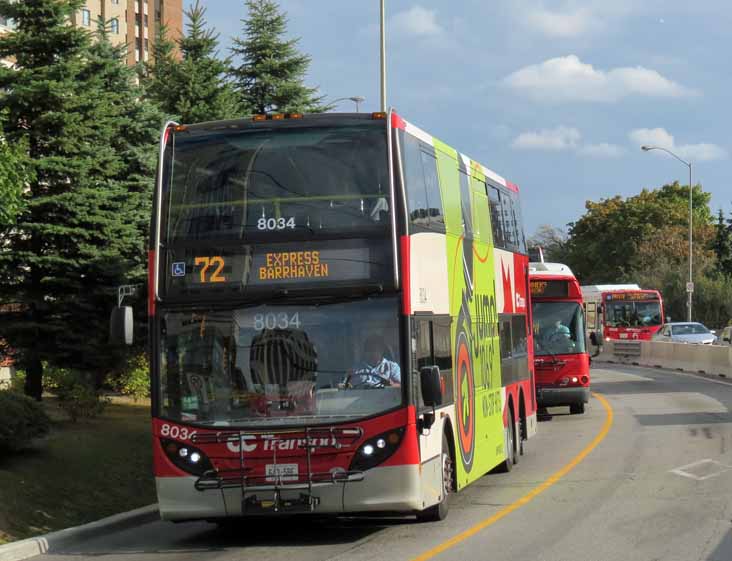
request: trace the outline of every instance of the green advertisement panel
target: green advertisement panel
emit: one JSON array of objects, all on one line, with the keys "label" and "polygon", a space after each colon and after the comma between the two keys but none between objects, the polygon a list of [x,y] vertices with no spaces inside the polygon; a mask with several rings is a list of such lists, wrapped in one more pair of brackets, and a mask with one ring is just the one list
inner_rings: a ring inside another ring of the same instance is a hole
[{"label": "green advertisement panel", "polygon": [[459,489],[479,478],[505,459],[501,396],[500,354],[497,328],[498,322],[494,282],[495,278],[494,255],[490,223],[490,213],[485,188],[485,178],[477,164],[467,168],[461,156],[453,148],[434,140],[446,230],[450,311],[452,317],[453,365],[456,410],[455,431],[457,478]]}]

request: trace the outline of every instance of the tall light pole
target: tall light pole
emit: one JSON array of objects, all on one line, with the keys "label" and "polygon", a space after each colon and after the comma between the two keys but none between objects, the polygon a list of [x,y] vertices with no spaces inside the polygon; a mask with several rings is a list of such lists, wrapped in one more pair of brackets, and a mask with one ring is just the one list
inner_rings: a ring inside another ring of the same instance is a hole
[{"label": "tall light pole", "polygon": [[693,278],[693,206],[692,169],[692,163],[684,160],[671,151],[665,148],[657,146],[644,146],[640,148],[646,152],[654,150],[660,150],[667,153],[688,167],[689,171],[689,231],[688,235],[689,245],[689,276],[687,286],[688,301],[687,306],[687,321],[692,322],[692,308],[694,287]]},{"label": "tall light pole", "polygon": [[386,96],[386,32],[385,25],[386,27],[385,14],[385,0],[380,0],[380,39],[381,49],[380,47],[381,55],[380,59],[381,107],[380,111],[386,112],[387,103]]},{"label": "tall light pole", "polygon": [[327,105],[332,105],[342,101],[353,101],[356,105],[356,111],[358,114],[359,110],[360,104],[365,101],[365,97],[361,96],[353,96],[349,97],[343,97],[339,98],[329,101]]}]

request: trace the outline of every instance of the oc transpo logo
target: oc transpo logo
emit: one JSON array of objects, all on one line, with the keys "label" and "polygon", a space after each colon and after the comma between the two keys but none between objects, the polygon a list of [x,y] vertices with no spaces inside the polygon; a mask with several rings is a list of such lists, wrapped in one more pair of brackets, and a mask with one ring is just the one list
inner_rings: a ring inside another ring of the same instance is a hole
[{"label": "oc transpo logo", "polygon": [[471,353],[466,335],[463,331],[460,331],[457,338],[457,369],[458,393],[457,413],[459,444],[463,466],[466,472],[470,472],[473,464],[475,444],[475,386],[473,373]]}]

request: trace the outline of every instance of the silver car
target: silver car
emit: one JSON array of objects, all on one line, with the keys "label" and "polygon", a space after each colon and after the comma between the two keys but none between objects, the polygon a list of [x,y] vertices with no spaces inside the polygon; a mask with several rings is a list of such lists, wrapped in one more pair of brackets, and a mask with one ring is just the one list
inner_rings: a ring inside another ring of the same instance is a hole
[{"label": "silver car", "polygon": [[672,322],[663,324],[660,330],[653,336],[652,340],[683,343],[698,344],[714,344],[717,340],[715,332],[710,330],[701,323],[691,322]]}]

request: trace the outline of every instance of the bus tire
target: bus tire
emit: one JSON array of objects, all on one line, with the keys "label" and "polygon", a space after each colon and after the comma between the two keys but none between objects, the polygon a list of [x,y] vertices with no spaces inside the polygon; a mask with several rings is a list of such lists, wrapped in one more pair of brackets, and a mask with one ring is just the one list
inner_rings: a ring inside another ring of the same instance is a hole
[{"label": "bus tire", "polygon": [[449,509],[449,496],[453,488],[454,474],[454,468],[448,440],[446,435],[443,431],[441,459],[442,473],[442,498],[440,502],[417,513],[417,520],[420,522],[435,522],[443,520],[447,517]]},{"label": "bus tire", "polygon": [[512,407],[509,405],[508,414],[508,422],[505,430],[506,454],[507,456],[503,463],[499,465],[498,470],[503,473],[507,473],[511,471],[513,467],[513,465],[517,463],[515,441],[515,425]]},{"label": "bus tire", "polygon": [[524,438],[525,430],[525,426],[526,420],[522,417],[520,417],[519,424],[518,438],[517,442],[518,446],[518,453],[516,456],[517,462],[519,456],[523,456],[525,452],[524,447],[525,436]]},{"label": "bus tire", "polygon": [[584,414],[585,410],[585,404],[583,403],[579,403],[575,404],[571,404],[570,407],[570,414],[574,415],[577,414]]}]

